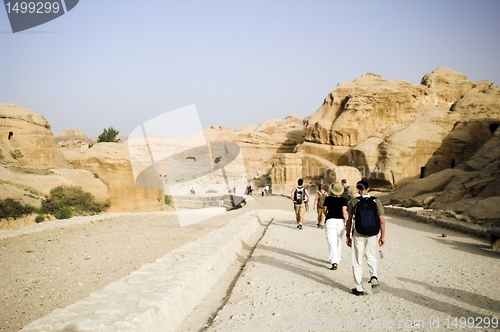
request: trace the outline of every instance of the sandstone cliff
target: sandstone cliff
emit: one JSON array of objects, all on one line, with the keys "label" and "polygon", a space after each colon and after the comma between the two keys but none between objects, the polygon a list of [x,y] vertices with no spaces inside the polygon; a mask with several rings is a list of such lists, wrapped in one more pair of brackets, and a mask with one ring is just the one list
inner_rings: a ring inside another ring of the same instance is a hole
[{"label": "sandstone cliff", "polygon": [[422,175],[429,175],[444,169],[456,166],[471,157],[473,153],[493,135],[492,129],[500,122],[500,92],[498,86],[485,81],[475,83],[468,80],[461,74],[446,68],[439,68],[423,77],[421,84],[411,84],[399,81],[387,81],[375,74],[364,75],[350,83],[341,83],[326,97],[322,106],[309,118],[306,128],[306,141],[305,152],[313,150],[316,145],[327,145],[331,162],[337,165],[354,166],[379,189],[393,189],[418,178]]},{"label": "sandstone cliff", "polygon": [[0,163],[11,165],[28,165],[36,167],[65,167],[68,165],[58,148],[54,135],[51,131],[51,127],[43,117],[25,108],[12,104],[0,103]]}]

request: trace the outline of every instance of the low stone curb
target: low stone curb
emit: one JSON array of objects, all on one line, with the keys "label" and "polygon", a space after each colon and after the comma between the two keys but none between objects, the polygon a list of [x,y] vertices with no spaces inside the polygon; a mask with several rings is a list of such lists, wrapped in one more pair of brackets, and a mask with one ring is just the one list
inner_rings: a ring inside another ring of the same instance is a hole
[{"label": "low stone curb", "polygon": [[391,206],[384,206],[385,213],[389,215],[403,217],[412,219],[419,222],[428,223],[433,223],[443,227],[449,229],[457,231],[479,237],[483,238],[487,237],[487,232],[488,228],[477,224],[472,224],[465,222],[449,218],[432,216],[419,213],[426,210],[422,208],[407,208]]},{"label": "low stone curb", "polygon": [[284,211],[270,210],[259,210],[249,212],[233,220],[228,224],[207,234],[199,239],[173,251],[152,263],[146,265],[119,280],[108,285],[101,291],[91,293],[89,297],[81,300],[63,309],[57,309],[50,314],[27,325],[20,331],[132,331],[157,332],[175,331],[191,311],[197,307],[227,269],[237,258],[244,245],[259,229],[264,230],[276,214]]}]

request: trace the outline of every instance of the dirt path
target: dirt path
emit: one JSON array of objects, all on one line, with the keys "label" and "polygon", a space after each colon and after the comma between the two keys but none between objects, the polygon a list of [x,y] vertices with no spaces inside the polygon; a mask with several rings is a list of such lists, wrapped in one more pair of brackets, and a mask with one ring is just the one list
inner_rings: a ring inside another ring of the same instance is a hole
[{"label": "dirt path", "polygon": [[244,207],[187,227],[180,227],[175,217],[159,217],[152,214],[131,214],[122,218],[52,229],[0,240],[0,287],[2,295],[0,299],[0,331],[17,331],[27,324],[51,312],[57,308],[63,308],[87,296],[93,291],[100,290],[110,283],[119,279],[146,264],[152,262],[177,248],[195,240],[213,230],[221,227],[245,212],[258,208],[276,208],[280,205],[290,208],[290,202],[281,197],[258,197],[254,200],[250,200]]}]

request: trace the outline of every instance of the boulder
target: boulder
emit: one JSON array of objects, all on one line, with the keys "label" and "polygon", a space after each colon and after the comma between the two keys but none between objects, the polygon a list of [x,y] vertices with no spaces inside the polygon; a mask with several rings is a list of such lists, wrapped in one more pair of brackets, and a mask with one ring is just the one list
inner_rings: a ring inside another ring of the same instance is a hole
[{"label": "boulder", "polygon": [[465,171],[458,169],[448,169],[426,177],[412,181],[403,186],[393,193],[390,202],[392,204],[400,204],[402,200],[414,198],[421,195],[440,192],[445,190],[445,189],[450,182],[456,178],[460,178],[466,175]]}]

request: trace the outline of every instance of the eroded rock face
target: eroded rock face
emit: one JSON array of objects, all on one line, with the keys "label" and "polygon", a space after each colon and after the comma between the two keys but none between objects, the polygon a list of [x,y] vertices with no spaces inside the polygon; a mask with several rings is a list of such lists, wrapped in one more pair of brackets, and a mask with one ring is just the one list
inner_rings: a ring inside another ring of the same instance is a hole
[{"label": "eroded rock face", "polygon": [[47,121],[41,116],[28,109],[12,104],[0,103],[0,146],[1,152],[0,159],[0,163],[7,165],[11,164],[16,165],[29,165],[35,167],[67,167],[68,165],[58,148],[55,138]]},{"label": "eroded rock face", "polygon": [[[392,197],[391,203],[397,204],[407,199],[413,199],[417,197],[415,204],[428,208],[444,210],[452,210],[468,216],[475,222],[487,221],[500,221],[500,130],[496,129],[492,137],[488,140],[466,161],[453,168],[449,168],[435,173],[427,177],[411,182],[397,190]],[[425,203],[424,199],[429,196],[433,197],[432,201]]]},{"label": "eroded rock face", "polygon": [[418,107],[420,100],[433,104],[429,97],[429,89],[422,85],[414,85],[401,81],[387,81],[378,75],[372,74],[366,74],[351,82],[341,82],[325,99],[320,109],[310,116],[306,129],[306,140],[315,143],[355,147],[382,126],[395,125],[401,125],[406,126],[418,116],[427,111]]},{"label": "eroded rock face", "polygon": [[163,190],[147,189],[142,188],[136,185],[126,144],[118,143],[98,143],[89,148],[85,148],[84,151],[64,150],[66,158],[70,161],[73,167],[85,169],[90,172],[107,186],[112,203],[109,212],[116,212],[158,211],[166,210]]},{"label": "eroded rock face", "polygon": [[439,68],[423,77],[421,84],[411,84],[400,81],[387,81],[375,74],[366,74],[350,83],[341,83],[326,98],[320,109],[309,118],[306,129],[306,145],[328,145],[350,147],[349,151],[340,158],[330,161],[338,165],[354,166],[362,171],[363,177],[368,178],[375,187],[393,189],[411,181],[457,165],[468,160],[492,135],[492,131],[500,122],[500,95],[498,86],[485,81],[475,83],[470,81],[462,74],[446,68]]},{"label": "eroded rock face", "polygon": [[[241,150],[244,160],[247,176],[252,185],[257,187],[266,184],[270,184],[270,181],[263,176],[270,176],[272,167],[272,161],[275,154],[281,154],[294,153],[298,145],[304,142],[305,129],[304,120],[296,116],[290,115],[283,119],[275,119],[267,120],[257,126],[246,125],[240,126],[236,131],[222,131],[211,128],[204,130],[206,140],[210,142],[229,142],[238,144]],[[272,183],[278,186],[285,186],[288,180],[284,179],[277,183]],[[296,177],[290,181],[297,181]]]}]

